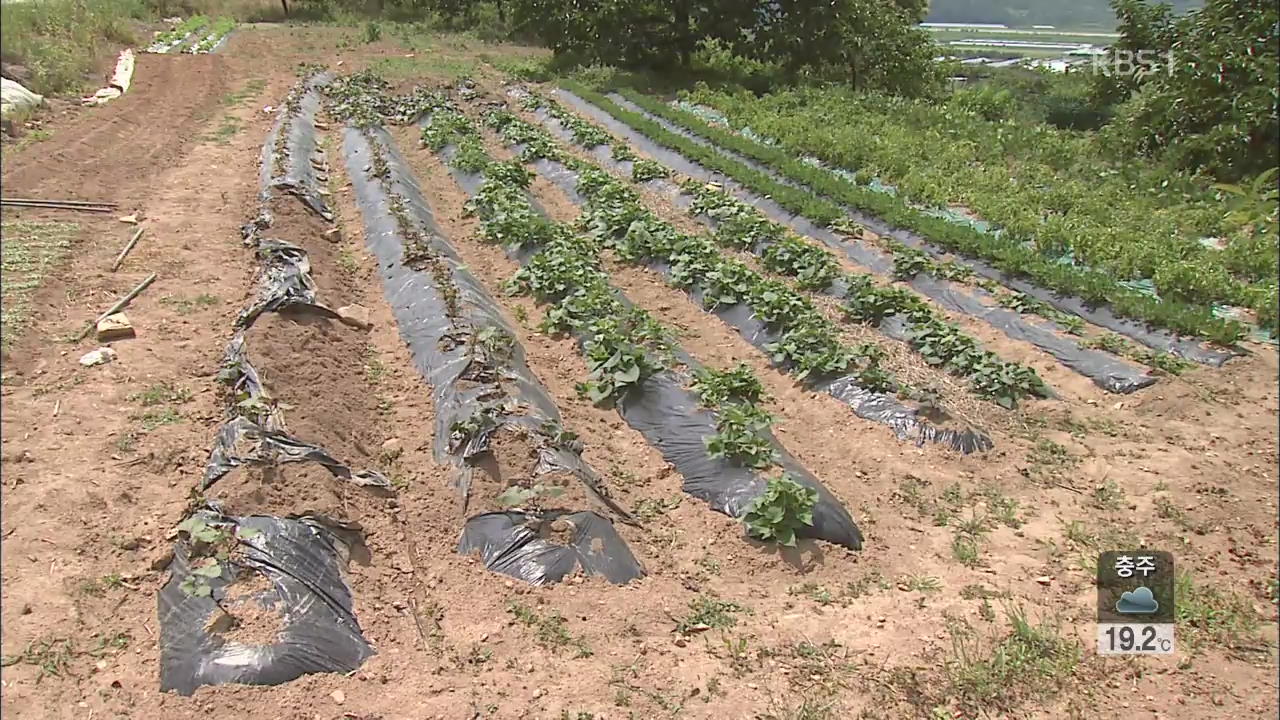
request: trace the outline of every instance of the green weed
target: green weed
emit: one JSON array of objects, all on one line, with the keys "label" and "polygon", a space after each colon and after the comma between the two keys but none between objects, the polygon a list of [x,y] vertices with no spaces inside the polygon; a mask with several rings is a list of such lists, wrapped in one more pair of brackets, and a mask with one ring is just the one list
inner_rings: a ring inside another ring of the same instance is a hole
[{"label": "green weed", "polygon": [[[30,327],[33,311],[30,300],[46,277],[61,260],[70,248],[79,226],[74,224],[21,221],[0,223],[0,267],[3,271],[4,281],[0,288],[0,345],[7,348]],[[5,12],[18,5],[6,3],[2,6]]]},{"label": "green weed", "polygon": [[534,609],[513,601],[508,610],[516,619],[534,632],[534,637],[541,646],[554,650],[571,649],[575,651],[577,657],[583,658],[592,656],[592,651],[583,637],[575,636],[569,632],[565,618],[557,613],[551,612],[541,617]]},{"label": "green weed", "polygon": [[143,430],[149,432],[166,425],[176,424],[182,421],[182,416],[173,407],[166,407],[158,409],[149,409],[137,417]]},{"label": "green weed", "polygon": [[1114,480],[1108,480],[1102,484],[1096,486],[1092,494],[1092,498],[1095,505],[1104,510],[1115,511],[1123,507],[1125,500],[1125,495],[1123,491]]},{"label": "green weed", "polygon": [[677,621],[675,629],[677,633],[684,634],[711,629],[725,629],[735,626],[737,622],[736,613],[746,612],[744,608],[736,603],[720,600],[706,596],[699,596],[690,602],[690,614]]},{"label": "green weed", "polygon": [[993,643],[983,641],[966,625],[954,623],[950,629],[952,637],[952,654],[945,664],[947,683],[946,694],[968,708],[985,711],[1007,711],[1024,699],[1046,697],[1063,687],[1073,674],[1081,658],[1081,649],[1076,642],[1062,634],[1058,626],[1046,623],[1033,626],[1022,609],[1011,606],[1005,610],[1011,629],[1007,635]]},{"label": "green weed", "polygon": [[153,385],[138,393],[134,393],[127,398],[131,401],[136,402],[145,407],[149,407],[169,403],[186,403],[193,397],[191,391],[185,388],[178,387],[169,382],[164,382]]},{"label": "green weed", "polygon": [[1211,645],[1227,648],[1257,644],[1256,633],[1259,621],[1249,598],[1233,591],[1197,584],[1190,573],[1179,572],[1175,581],[1175,593],[1176,621],[1180,630],[1184,632],[1189,646],[1196,649]]},{"label": "green weed", "polygon": [[222,302],[218,297],[207,293],[202,293],[191,297],[178,297],[171,295],[162,296],[159,300],[161,304],[171,307],[180,315],[190,315],[199,309],[213,307],[218,305]]}]

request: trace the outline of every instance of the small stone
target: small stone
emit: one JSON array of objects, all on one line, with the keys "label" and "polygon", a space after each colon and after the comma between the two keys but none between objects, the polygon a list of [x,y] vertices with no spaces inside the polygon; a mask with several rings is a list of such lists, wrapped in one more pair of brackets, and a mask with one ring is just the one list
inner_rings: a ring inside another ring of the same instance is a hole
[{"label": "small stone", "polygon": [[114,349],[107,347],[103,347],[95,350],[91,351],[80,357],[79,362],[82,366],[89,367],[105,364],[117,359],[118,355]]},{"label": "small stone", "polygon": [[130,224],[138,224],[138,216],[135,214],[129,214],[131,215],[122,216],[118,218],[119,222]]},{"label": "small stone", "polygon": [[382,443],[381,448],[384,455],[388,458],[393,460],[401,455],[403,451],[402,442],[399,438],[391,438]]},{"label": "small stone", "polygon": [[97,338],[99,342],[108,342],[135,337],[135,331],[125,313],[116,313],[105,318],[97,324]]},{"label": "small stone", "polygon": [[32,611],[30,604],[23,604],[20,610],[20,615],[29,615]]},{"label": "small stone", "polygon": [[334,227],[324,232],[323,236],[328,240],[335,243],[340,242],[342,238],[340,228]]},{"label": "small stone", "polygon": [[330,696],[336,704],[340,705],[344,704],[345,700],[345,693],[340,689],[332,692]]},{"label": "small stone", "polygon": [[678,647],[682,647],[682,648],[687,646],[687,640],[679,637],[674,640],[674,644]]},{"label": "small stone", "polygon": [[353,304],[354,305],[344,306],[337,309],[337,313],[343,323],[359,329],[366,329],[372,326],[369,320],[369,310],[361,305]]},{"label": "small stone", "polygon": [[1040,576],[1035,579],[1035,582],[1047,586],[1052,582],[1052,578],[1049,576]]}]

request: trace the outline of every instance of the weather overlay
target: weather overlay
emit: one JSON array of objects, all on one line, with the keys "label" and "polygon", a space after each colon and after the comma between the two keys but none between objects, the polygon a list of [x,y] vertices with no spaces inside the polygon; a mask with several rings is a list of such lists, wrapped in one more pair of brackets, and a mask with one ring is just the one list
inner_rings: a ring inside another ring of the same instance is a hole
[{"label": "weather overlay", "polygon": [[1174,560],[1171,553],[1151,550],[1106,551],[1100,555],[1097,568],[1098,626],[1098,653],[1103,654],[1172,654],[1175,650]]}]

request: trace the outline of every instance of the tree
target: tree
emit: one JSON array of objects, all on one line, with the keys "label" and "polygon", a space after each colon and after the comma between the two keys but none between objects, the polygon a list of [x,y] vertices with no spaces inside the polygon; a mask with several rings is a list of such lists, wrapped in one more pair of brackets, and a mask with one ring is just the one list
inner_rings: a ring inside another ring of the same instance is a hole
[{"label": "tree", "polygon": [[1276,149],[1280,139],[1280,13],[1273,0],[1210,0],[1203,9],[1178,18],[1146,8],[1133,0],[1118,0],[1116,5],[1142,20],[1125,27],[1124,45],[1136,47],[1146,42],[1170,53],[1168,65],[1131,78],[1132,96],[1124,103],[1108,132],[1131,152],[1165,159],[1178,167],[1207,171],[1222,179],[1232,180],[1255,175],[1278,165]]},{"label": "tree", "polygon": [[939,78],[932,68],[933,45],[928,35],[914,26],[926,9],[925,0],[779,0],[772,2],[734,0],[512,0],[516,27],[527,27],[561,59],[585,64],[596,63],[639,69],[673,70],[688,67],[695,52],[708,40],[728,48],[738,57],[781,67],[787,76],[851,82],[856,86],[916,93]]}]

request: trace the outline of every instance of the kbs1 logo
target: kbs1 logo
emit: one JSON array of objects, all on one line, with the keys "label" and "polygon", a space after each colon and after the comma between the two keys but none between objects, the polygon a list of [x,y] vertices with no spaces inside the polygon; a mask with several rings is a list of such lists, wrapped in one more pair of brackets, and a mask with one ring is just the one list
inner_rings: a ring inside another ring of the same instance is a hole
[{"label": "kbs1 logo", "polygon": [[1165,51],[1145,49],[1138,50],[1112,49],[1105,54],[1094,55],[1092,65],[1095,72],[1099,72],[1109,77],[1116,76],[1147,76],[1163,70],[1172,75],[1175,64],[1175,55],[1172,49]]}]

